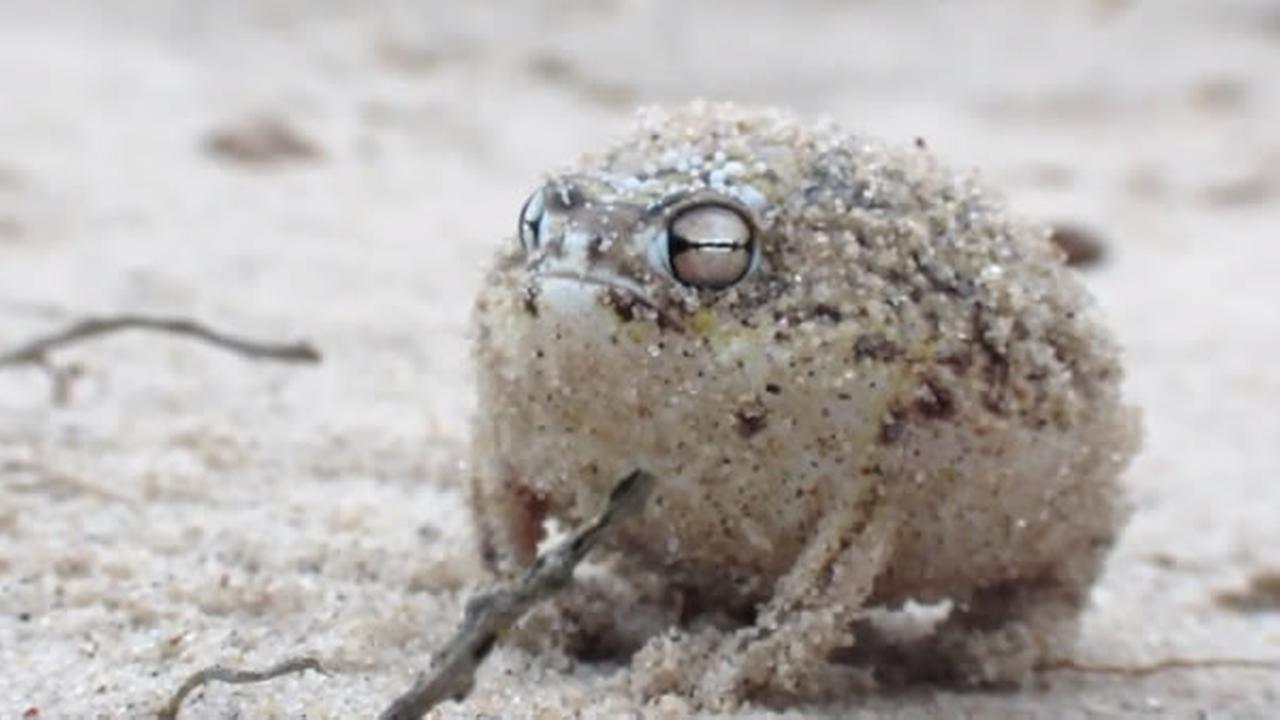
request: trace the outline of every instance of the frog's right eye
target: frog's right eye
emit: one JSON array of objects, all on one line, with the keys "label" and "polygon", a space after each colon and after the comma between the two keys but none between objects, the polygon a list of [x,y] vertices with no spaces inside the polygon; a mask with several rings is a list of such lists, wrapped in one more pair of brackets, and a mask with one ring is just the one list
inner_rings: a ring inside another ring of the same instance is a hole
[{"label": "frog's right eye", "polygon": [[540,235],[542,222],[545,212],[544,189],[540,188],[532,193],[526,201],[521,211],[519,221],[518,234],[521,244],[525,251],[530,252],[539,248],[541,240]]},{"label": "frog's right eye", "polygon": [[755,258],[755,229],[745,214],[736,208],[717,201],[710,201],[696,204],[681,210],[670,223],[665,234],[670,272],[682,284],[705,290],[723,290],[735,284],[748,274]]}]

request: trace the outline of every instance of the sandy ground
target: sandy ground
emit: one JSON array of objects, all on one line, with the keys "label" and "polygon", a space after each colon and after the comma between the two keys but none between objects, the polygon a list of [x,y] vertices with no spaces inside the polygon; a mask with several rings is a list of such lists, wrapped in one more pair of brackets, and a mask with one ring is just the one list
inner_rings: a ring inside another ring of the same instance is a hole
[{"label": "sandy ground", "polygon": [[[0,349],[84,315],[131,311],[192,316],[257,337],[313,339],[327,355],[315,369],[251,363],[191,342],[134,334],[68,350],[56,360],[84,368],[65,407],[52,404],[46,375],[29,368],[0,371],[0,718],[146,718],[189,671],[212,662],[263,666],[300,651],[321,656],[336,670],[245,688],[213,687],[191,699],[186,718],[368,718],[406,684],[451,631],[469,587],[483,581],[460,488],[471,407],[467,309],[489,249],[512,232],[520,202],[542,172],[619,131],[637,104],[706,96],[785,105],[904,143],[919,137],[960,166],[976,166],[1025,213],[1092,226],[1108,240],[1109,257],[1087,275],[1128,349],[1130,396],[1147,410],[1148,446],[1127,477],[1137,512],[1088,613],[1080,657],[1097,663],[1145,663],[1172,657],[1280,657],[1280,595],[1247,589],[1280,571],[1280,371],[1280,244],[1280,7],[1271,0],[701,3],[608,1],[433,3],[72,1],[0,0]],[[1141,678],[1055,672],[1021,693],[956,693],[931,687],[787,713],[849,717],[1280,717],[1280,672],[1222,668],[1173,670]],[[441,708],[440,717],[682,716],[689,710],[675,697],[638,709],[621,690],[626,671],[502,648],[485,668],[471,700]],[[259,157],[236,132],[256,118],[274,118],[297,135]]]}]

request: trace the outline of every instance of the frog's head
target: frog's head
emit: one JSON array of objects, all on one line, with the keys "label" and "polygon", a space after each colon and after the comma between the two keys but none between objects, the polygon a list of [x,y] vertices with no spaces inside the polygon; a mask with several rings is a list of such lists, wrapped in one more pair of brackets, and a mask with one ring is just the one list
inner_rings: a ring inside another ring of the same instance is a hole
[{"label": "frog's head", "polygon": [[762,217],[762,196],[751,188],[699,187],[691,182],[676,182],[669,178],[647,181],[628,175],[574,173],[553,178],[532,192],[518,216],[518,248],[511,264],[524,271],[530,303],[549,305],[554,311],[566,313],[582,312],[586,304],[608,306],[621,317],[651,316],[654,321],[675,328],[683,327],[687,312],[715,302],[727,291],[749,281],[761,266],[765,227]]}]

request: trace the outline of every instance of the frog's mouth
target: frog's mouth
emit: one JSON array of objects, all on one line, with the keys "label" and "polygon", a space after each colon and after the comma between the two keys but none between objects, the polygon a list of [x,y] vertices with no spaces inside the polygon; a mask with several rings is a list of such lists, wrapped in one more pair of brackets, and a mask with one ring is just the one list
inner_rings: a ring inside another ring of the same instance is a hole
[{"label": "frog's mouth", "polygon": [[[531,278],[539,289],[539,293],[563,310],[574,311],[574,305],[582,306],[588,303],[609,308],[624,322],[634,321],[638,318],[637,308],[642,308],[653,313],[656,323],[662,328],[684,332],[684,324],[676,314],[648,295],[631,279],[611,274],[595,273],[584,274],[565,270],[552,270],[534,273]],[[554,285],[565,284],[577,290],[595,290],[600,292],[576,292],[572,298],[556,292]]]}]

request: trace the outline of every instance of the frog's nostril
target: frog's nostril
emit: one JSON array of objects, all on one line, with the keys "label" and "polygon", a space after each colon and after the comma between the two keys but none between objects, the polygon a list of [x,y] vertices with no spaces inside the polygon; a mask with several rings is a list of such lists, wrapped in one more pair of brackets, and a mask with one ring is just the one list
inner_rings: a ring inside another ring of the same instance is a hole
[{"label": "frog's nostril", "polygon": [[573,228],[560,235],[554,243],[553,251],[557,251],[559,256],[563,259],[563,265],[575,267],[582,274],[588,274],[596,270],[596,262],[601,259],[606,248],[604,237],[600,234],[588,229],[578,228]]}]

